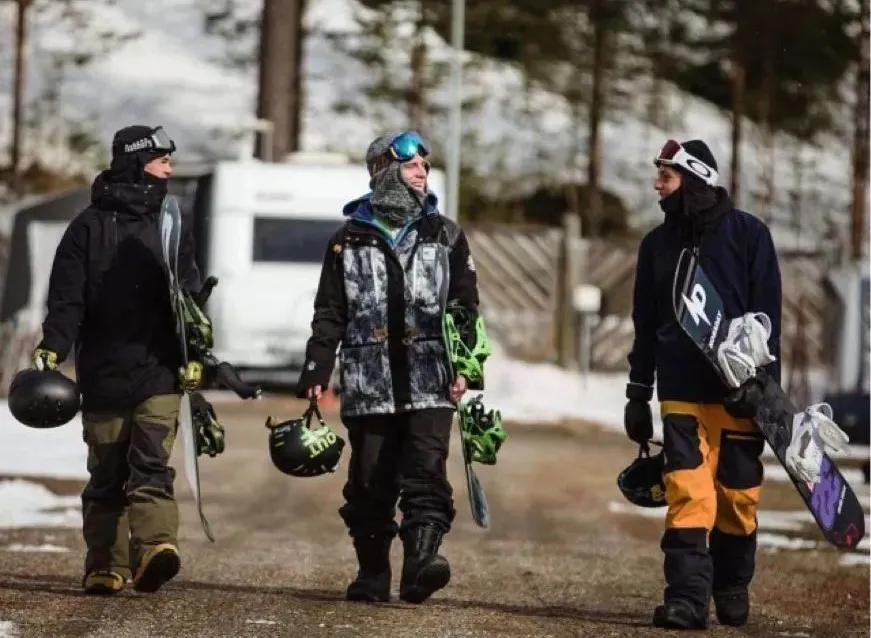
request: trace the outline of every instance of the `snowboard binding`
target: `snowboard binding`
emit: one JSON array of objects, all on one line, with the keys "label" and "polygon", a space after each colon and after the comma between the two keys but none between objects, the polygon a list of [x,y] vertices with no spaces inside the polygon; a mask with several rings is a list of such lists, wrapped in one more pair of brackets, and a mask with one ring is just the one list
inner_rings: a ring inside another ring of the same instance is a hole
[{"label": "snowboard binding", "polygon": [[225,448],[225,431],[218,421],[215,411],[211,403],[207,401],[200,392],[191,392],[190,397],[192,423],[196,438],[197,456],[205,454],[213,458],[222,453]]},{"label": "snowboard binding", "polygon": [[730,321],[726,337],[717,350],[717,360],[727,384],[734,388],[740,387],[746,381],[756,375],[757,368],[770,364],[777,359],[769,353],[768,342],[772,328],[770,318],[763,312],[751,312]]},{"label": "snowboard binding", "polygon": [[498,451],[507,438],[507,434],[503,428],[500,410],[492,410],[486,411],[481,394],[470,401],[460,403],[458,411],[460,420],[460,427],[462,438],[462,445],[466,446],[468,456],[472,461],[487,465],[495,465]]},{"label": "snowboard binding", "polygon": [[819,482],[823,454],[844,451],[850,437],[832,420],[833,414],[830,404],[821,403],[809,406],[801,413],[794,415],[791,439],[784,454],[784,463],[788,471],[796,478],[812,485]]},{"label": "snowboard binding", "polygon": [[458,303],[449,303],[444,316],[444,328],[446,344],[453,369],[454,376],[464,376],[468,381],[470,388],[479,389],[483,387],[484,371],[484,362],[493,352],[487,336],[482,315],[474,314]]},{"label": "snowboard binding", "polygon": [[241,399],[258,398],[262,392],[260,388],[247,385],[243,382],[234,368],[228,363],[219,361],[211,352],[214,345],[212,322],[202,310],[218,280],[215,276],[209,276],[204,283],[201,291],[196,297],[186,289],[180,288],[180,302],[185,335],[189,370],[184,368],[179,371],[183,386],[188,383],[190,376],[200,374],[200,379],[194,379],[196,387],[208,385],[211,380],[219,382],[236,393]]}]

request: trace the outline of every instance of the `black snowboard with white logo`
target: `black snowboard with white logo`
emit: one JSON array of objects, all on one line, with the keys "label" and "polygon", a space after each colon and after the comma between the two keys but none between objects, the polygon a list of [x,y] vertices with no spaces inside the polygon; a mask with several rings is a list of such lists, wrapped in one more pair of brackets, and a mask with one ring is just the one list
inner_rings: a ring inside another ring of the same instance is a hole
[{"label": "black snowboard with white logo", "polygon": [[[791,440],[794,420],[802,417],[804,412],[795,407],[778,383],[769,376],[764,374],[764,398],[754,420],[803,499],[827,541],[840,548],[854,548],[865,535],[864,511],[856,495],[830,457],[824,451],[819,470],[819,480],[813,484],[794,477],[785,465],[785,453]],[[717,355],[718,347],[727,337],[729,320],[725,315],[722,299],[701,267],[694,253],[684,248],[679,259],[674,278],[673,297],[675,315],[684,332],[692,339],[726,383],[718,364]]]}]

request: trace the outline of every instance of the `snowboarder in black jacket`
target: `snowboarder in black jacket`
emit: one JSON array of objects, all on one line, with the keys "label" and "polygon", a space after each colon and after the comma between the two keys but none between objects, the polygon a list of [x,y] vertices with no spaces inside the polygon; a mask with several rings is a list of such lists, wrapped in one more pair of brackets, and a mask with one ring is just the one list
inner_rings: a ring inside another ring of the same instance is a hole
[{"label": "snowboarder in black jacket", "polygon": [[[158,216],[172,170],[171,155],[176,148],[162,127],[135,125],[119,130],[113,138],[111,167],[96,177],[91,188],[92,204],[72,220],[57,247],[50,277],[42,340],[33,353],[33,365],[39,369],[53,369],[67,358],[75,342],[76,379],[82,395],[82,412],[90,478],[83,492],[83,534],[87,549],[83,587],[90,594],[113,594],[121,591],[130,576],[137,591],[155,591],[180,570],[177,535],[178,513],[173,490],[175,470],[168,465],[176,433],[180,399],[181,352],[176,337],[166,277],[163,271]],[[189,226],[184,228],[180,254],[180,278],[194,294],[200,289],[200,276],[194,260],[194,239]],[[183,371],[181,383],[191,390],[199,386],[203,369],[196,362]]]},{"label": "snowboarder in black jacket", "polygon": [[[427,146],[416,132],[386,134],[373,141],[365,154],[372,192],[344,206],[348,220],[328,242],[314,308],[312,330],[299,383],[300,396],[318,397],[329,383],[340,343],[341,413],[349,435],[351,454],[348,479],[343,492],[346,502],[340,511],[353,540],[359,563],[357,578],[348,586],[347,599],[362,601],[387,601],[390,595],[390,546],[398,531],[404,546],[404,560],[400,584],[400,599],[419,604],[450,581],[450,565],[437,553],[443,536],[449,531],[455,515],[451,486],[445,473],[454,408],[468,386],[466,378],[449,378],[449,358],[443,338],[442,322],[447,302],[457,302],[477,317],[479,299],[475,269],[465,234],[457,224],[438,213],[436,196],[427,189]],[[403,515],[400,529],[394,521],[397,499]]]},{"label": "snowboarder in black jacket", "polygon": [[662,542],[666,586],[663,604],[655,609],[653,622],[660,627],[695,629],[707,627],[709,602],[712,595],[720,623],[736,626],[746,623],[749,611],[748,587],[754,574],[757,526],[756,515],[762,477],[763,435],[746,416],[753,413],[761,398],[761,387],[753,381],[731,391],[675,320],[672,299],[673,280],[678,257],[683,248],[697,248],[699,260],[723,300],[726,317],[735,318],[750,312],[766,312],[772,324],[767,350],[777,358],[764,369],[779,382],[780,364],[781,279],[776,251],[768,227],[757,217],[735,208],[727,191],[717,185],[717,164],[708,146],[698,139],[682,143],[669,141],[654,162],[658,170],[654,184],[666,219],[643,238],[638,251],[633,313],[635,340],[629,357],[630,371],[624,424],[629,438],[641,444],[654,435],[650,405],[655,381],[662,414],[665,460],[664,479],[668,509]]}]

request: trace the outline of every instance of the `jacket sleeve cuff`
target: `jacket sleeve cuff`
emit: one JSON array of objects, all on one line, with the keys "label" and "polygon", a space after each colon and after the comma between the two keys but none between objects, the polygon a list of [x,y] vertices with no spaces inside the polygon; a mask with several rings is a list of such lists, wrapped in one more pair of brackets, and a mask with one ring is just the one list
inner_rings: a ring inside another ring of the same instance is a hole
[{"label": "jacket sleeve cuff", "polygon": [[626,387],[625,395],[627,399],[648,402],[652,400],[653,394],[653,388],[644,384],[629,382]]},{"label": "jacket sleeve cuff", "polygon": [[305,398],[307,390],[315,386],[319,385],[325,390],[331,380],[333,369],[333,365],[329,365],[310,359],[305,362],[297,386],[297,396],[300,398]]}]

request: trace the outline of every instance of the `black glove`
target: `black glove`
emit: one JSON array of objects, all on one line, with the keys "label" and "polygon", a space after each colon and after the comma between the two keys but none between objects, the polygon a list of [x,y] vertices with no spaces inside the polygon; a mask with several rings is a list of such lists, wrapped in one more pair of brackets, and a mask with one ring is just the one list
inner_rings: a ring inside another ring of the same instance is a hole
[{"label": "black glove", "polygon": [[633,441],[640,444],[647,442],[653,437],[653,428],[652,415],[649,402],[652,397],[652,388],[641,384],[629,383],[626,390],[626,395],[629,400],[625,407],[624,414],[624,425],[627,436]]},{"label": "black glove", "polygon": [[764,387],[761,380],[755,377],[747,380],[740,386],[729,391],[724,399],[724,406],[728,414],[735,418],[742,419],[749,419],[753,418],[762,402],[764,394]]},{"label": "black glove", "polygon": [[625,405],[624,420],[624,426],[628,437],[632,440],[640,444],[649,441],[653,436],[653,430],[652,415],[649,403],[643,401],[631,400]]}]

